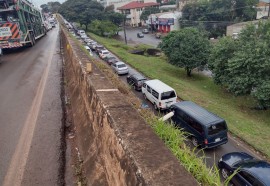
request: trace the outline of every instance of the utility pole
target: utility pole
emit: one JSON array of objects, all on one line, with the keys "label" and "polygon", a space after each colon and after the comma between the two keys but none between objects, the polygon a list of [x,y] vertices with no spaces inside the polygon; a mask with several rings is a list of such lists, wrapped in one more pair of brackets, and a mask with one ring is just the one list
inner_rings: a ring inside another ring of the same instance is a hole
[{"label": "utility pole", "polygon": [[[127,38],[126,38],[126,28],[125,28],[125,23],[126,23],[126,12],[124,13],[124,23],[123,23],[123,28],[124,28],[124,38],[125,38],[125,43],[127,45]],[[126,11],[126,10],[125,10]]]}]

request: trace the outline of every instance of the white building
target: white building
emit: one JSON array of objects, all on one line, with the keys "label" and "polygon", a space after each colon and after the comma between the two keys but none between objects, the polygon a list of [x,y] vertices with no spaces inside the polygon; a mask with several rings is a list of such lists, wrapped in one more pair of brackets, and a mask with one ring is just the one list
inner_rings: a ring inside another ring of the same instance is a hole
[{"label": "white building", "polygon": [[261,1],[260,1],[257,6],[257,14],[256,19],[266,18],[268,17],[269,7],[269,1],[268,3]]},{"label": "white building", "polygon": [[159,7],[159,3],[156,3],[156,1],[150,0],[146,0],[145,2],[137,1],[133,1],[124,5],[124,6],[119,7],[118,9],[121,13],[126,15],[126,23],[134,27],[138,26],[142,26],[144,24],[141,20],[140,17],[142,13],[146,6],[147,7]]}]

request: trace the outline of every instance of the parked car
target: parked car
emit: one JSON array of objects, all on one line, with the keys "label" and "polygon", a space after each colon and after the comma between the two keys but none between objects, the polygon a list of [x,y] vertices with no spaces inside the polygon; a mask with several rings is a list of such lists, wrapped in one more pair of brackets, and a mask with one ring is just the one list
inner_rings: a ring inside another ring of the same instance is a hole
[{"label": "parked car", "polygon": [[144,98],[149,100],[149,101],[153,103],[155,109],[158,110],[165,110],[169,108],[172,104],[176,103],[177,97],[175,90],[171,87],[164,83],[159,80],[155,79],[156,80],[152,80],[146,81],[143,83],[142,92],[144,96]]},{"label": "parked car", "polygon": [[188,132],[191,138],[191,141],[194,146],[200,146],[204,148],[213,148],[224,144],[228,142],[227,130],[227,125],[225,120],[214,114],[194,103],[190,101],[183,101],[176,103],[171,106],[170,110],[174,112],[173,118],[171,118],[177,127],[183,129]]},{"label": "parked car", "polygon": [[144,34],[140,32],[138,33],[137,34],[138,39],[139,38],[143,38],[144,36]]},{"label": "parked car", "polygon": [[231,152],[233,153],[229,153],[222,156],[218,163],[218,167],[220,168],[221,174],[224,179],[226,179],[232,174],[236,171],[235,175],[231,178],[230,183],[236,186],[270,186],[270,165],[268,162],[260,160],[255,159],[254,157],[244,152]]},{"label": "parked car", "polygon": [[92,40],[88,37],[84,39],[85,44],[86,43],[90,43],[88,42],[94,41]]},{"label": "parked car", "polygon": [[84,34],[85,36],[86,34],[84,30],[78,30],[77,34],[80,35]]},{"label": "parked car", "polygon": [[160,39],[162,35],[160,34],[162,33],[156,33],[155,36],[157,39]]},{"label": "parked car", "polygon": [[88,46],[85,46],[85,48],[89,53],[92,57],[93,55],[93,54],[91,50]]},{"label": "parked car", "polygon": [[97,43],[98,42],[90,42],[90,44],[88,46],[93,50],[95,50]]},{"label": "parked car", "polygon": [[100,50],[99,52],[99,56],[102,60],[103,59],[111,53],[107,50]]},{"label": "parked car", "polygon": [[111,65],[119,61],[116,57],[111,55],[107,55],[104,59],[109,65]]},{"label": "parked car", "polygon": [[80,35],[81,39],[84,39],[82,40],[89,38],[86,34],[82,34]]},{"label": "parked car", "polygon": [[144,34],[148,34],[149,32],[149,30],[147,29],[143,29],[142,32]]},{"label": "parked car", "polygon": [[132,74],[134,75],[127,76],[127,83],[133,87],[135,91],[136,90],[141,91],[143,83],[147,80],[145,77],[139,74]]},{"label": "parked car", "polygon": [[99,54],[101,50],[107,50],[104,46],[97,44],[95,48],[96,53]]},{"label": "parked car", "polygon": [[112,63],[112,67],[116,74],[117,73],[118,75],[127,74],[129,73],[129,70],[125,63],[124,63],[120,61],[118,62],[117,62],[113,64]]}]

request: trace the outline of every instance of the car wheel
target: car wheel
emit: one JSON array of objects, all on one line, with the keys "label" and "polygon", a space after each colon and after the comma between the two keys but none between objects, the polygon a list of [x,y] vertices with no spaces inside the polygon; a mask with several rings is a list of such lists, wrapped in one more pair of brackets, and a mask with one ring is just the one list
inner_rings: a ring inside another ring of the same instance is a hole
[{"label": "car wheel", "polygon": [[230,176],[229,175],[228,171],[224,168],[222,168],[221,171],[222,176],[225,180],[226,179]]},{"label": "car wheel", "polygon": [[192,144],[196,147],[198,147],[199,146],[198,141],[195,137],[192,137],[191,140]]},{"label": "car wheel", "polygon": [[155,103],[154,104],[154,108],[155,110],[159,110],[159,109]]}]

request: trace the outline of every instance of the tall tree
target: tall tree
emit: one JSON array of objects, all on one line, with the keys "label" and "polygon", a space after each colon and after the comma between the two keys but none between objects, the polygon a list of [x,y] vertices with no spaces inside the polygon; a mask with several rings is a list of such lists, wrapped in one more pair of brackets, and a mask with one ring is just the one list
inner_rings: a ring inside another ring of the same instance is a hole
[{"label": "tall tree", "polygon": [[168,58],[169,62],[170,63],[178,67],[184,68],[187,72],[187,76],[191,76],[191,73],[194,68],[203,67],[207,64],[209,52],[210,52],[210,44],[207,38],[200,32],[194,28],[185,28],[178,31],[171,32],[164,38],[159,46]]},{"label": "tall tree", "polygon": [[203,1],[194,1],[185,5],[182,11],[182,18],[180,19],[180,23],[181,27],[196,26],[200,23],[203,23],[206,30],[210,33],[211,37],[222,36],[226,31],[227,26],[236,22],[252,20],[256,18],[256,10],[255,8],[259,0],[230,0],[232,1],[224,0],[211,0],[207,1],[201,0]]},{"label": "tall tree", "polygon": [[140,19],[145,21],[148,20],[148,16],[152,14],[160,13],[160,9],[156,7],[146,7],[143,11],[140,17]]},{"label": "tall tree", "polygon": [[[221,43],[215,46],[213,50],[211,59],[212,61],[210,67],[214,73],[214,78],[216,82],[226,87],[230,91],[237,95],[250,95],[254,97],[258,102],[260,106],[266,109],[270,107],[270,42],[269,44],[270,36],[270,22],[260,22],[257,28],[255,25],[250,25],[245,29],[242,30],[238,40],[234,41],[228,39],[224,39]],[[222,54],[224,53],[228,55]]]},{"label": "tall tree", "polygon": [[66,0],[68,1],[64,2],[59,10],[59,11],[67,20],[75,22],[79,22],[81,24],[86,26],[87,27],[91,22],[95,20],[99,20],[103,19],[103,11],[104,7],[99,3],[95,1],[89,0],[75,0],[77,1],[71,0]]}]

